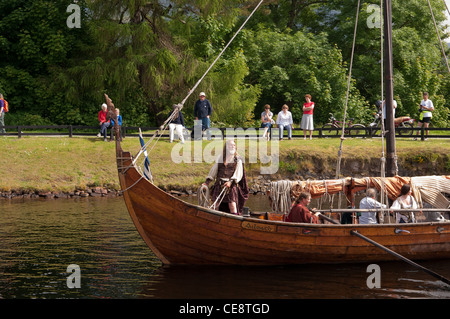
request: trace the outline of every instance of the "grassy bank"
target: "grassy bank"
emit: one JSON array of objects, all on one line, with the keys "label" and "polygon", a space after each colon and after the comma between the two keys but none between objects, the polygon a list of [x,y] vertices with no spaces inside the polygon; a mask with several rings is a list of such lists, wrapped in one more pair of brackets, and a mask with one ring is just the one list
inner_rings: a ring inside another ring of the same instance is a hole
[{"label": "grassy bank", "polygon": [[[115,157],[115,143],[106,143],[94,137],[81,138],[51,137],[24,137],[20,139],[8,137],[0,139],[0,148],[2,152],[0,159],[0,191],[20,190],[55,191],[68,192],[88,187],[101,186],[119,189]],[[307,178],[306,174],[332,175],[334,171],[339,147],[339,139],[319,139],[307,140],[280,141],[280,157],[279,170],[272,178],[294,177]],[[179,155],[174,148],[177,143],[171,144],[163,139],[152,152],[150,158],[152,171],[157,185],[167,189],[196,189],[205,178],[212,164],[203,162],[197,163],[193,162],[195,149],[201,146],[204,150],[203,154],[214,154],[215,150],[221,150],[222,141],[191,142],[191,163],[183,163],[177,164],[172,161],[172,152]],[[423,142],[400,138],[396,143],[400,165],[404,172],[421,168],[430,175],[443,173],[450,174],[450,141],[441,139]],[[364,172],[352,171],[356,167],[345,168],[345,164],[351,160],[358,163],[378,162],[381,155],[381,139],[346,139],[343,145],[343,158],[344,174],[364,174]],[[139,142],[137,138],[127,138],[122,142],[123,149],[136,154],[139,149]],[[248,178],[257,178],[260,174],[260,162],[246,165]],[[255,148],[257,141],[246,141],[245,155],[248,160],[248,148]],[[360,170],[365,170],[364,166],[360,166]]]}]

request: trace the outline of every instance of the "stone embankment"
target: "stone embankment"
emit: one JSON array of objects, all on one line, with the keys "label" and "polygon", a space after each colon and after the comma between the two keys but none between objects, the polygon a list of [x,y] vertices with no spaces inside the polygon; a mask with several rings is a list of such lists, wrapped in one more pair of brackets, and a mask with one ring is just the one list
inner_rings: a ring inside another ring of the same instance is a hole
[{"label": "stone embankment", "polygon": [[0,198],[9,199],[18,199],[22,198],[29,199],[50,199],[65,198],[69,198],[104,197],[116,197],[122,195],[120,191],[102,187],[95,187],[91,188],[87,188],[82,190],[78,190],[70,192],[54,191],[42,192],[44,191],[17,191],[13,190],[0,193]]},{"label": "stone embankment", "polygon": [[[335,179],[335,159],[331,158],[327,159],[320,158],[306,159],[301,160],[295,159],[285,165],[288,169],[280,167],[278,173],[273,175],[259,175],[259,169],[247,172],[247,178],[250,194],[265,194],[267,191],[272,181],[287,180],[314,180]],[[449,175],[450,161],[448,155],[432,157],[433,156],[407,157],[399,160],[399,176],[408,176]],[[17,191],[13,190],[0,193],[0,199],[27,198],[38,198],[49,199],[66,198],[115,197],[123,195],[119,190],[106,187],[89,187],[85,189],[68,192],[52,191],[48,192],[34,191]],[[343,159],[341,166],[341,175],[355,177],[380,176],[380,160],[377,158],[363,160],[359,159]],[[196,195],[197,187],[186,187],[180,186],[174,187],[170,187],[162,183],[156,183],[160,188],[176,196]]]}]

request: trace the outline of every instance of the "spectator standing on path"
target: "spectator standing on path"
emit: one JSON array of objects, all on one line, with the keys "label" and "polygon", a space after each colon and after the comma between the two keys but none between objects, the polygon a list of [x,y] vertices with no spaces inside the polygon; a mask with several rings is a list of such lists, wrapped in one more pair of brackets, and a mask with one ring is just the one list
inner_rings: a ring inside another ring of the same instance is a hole
[{"label": "spectator standing on path", "polygon": [[107,116],[107,106],[104,102],[102,105],[102,109],[98,114],[98,118],[100,127],[100,131],[97,135],[97,137],[101,137],[103,135],[105,143],[107,140],[107,130],[110,125],[110,120],[106,120]]},{"label": "spectator standing on path", "polygon": [[185,141],[184,142],[183,130],[185,125],[184,120],[184,118],[181,110],[179,109],[177,104],[173,104],[173,109],[169,115],[169,117],[175,112],[177,113],[170,122],[169,125],[169,133],[170,143],[172,143],[174,139],[174,133],[176,130],[179,139],[180,139],[182,145]]},{"label": "spectator standing on path", "polygon": [[210,117],[212,113],[212,107],[210,102],[206,98],[205,92],[201,92],[199,95],[199,100],[195,103],[194,112],[195,120],[201,120],[202,122],[202,131],[205,130],[207,131],[207,136],[209,141],[211,139],[210,126]]},{"label": "spectator standing on path", "polygon": [[[2,126],[6,125],[4,124],[5,108],[5,101],[3,96],[0,92],[0,126]],[[1,132],[2,133],[6,133],[4,127],[2,127]]]},{"label": "spectator standing on path", "polygon": [[[420,111],[419,117],[418,126],[420,129],[423,125],[425,129],[427,129],[429,126],[430,121],[431,123],[432,113],[430,112],[434,111],[434,107],[433,102],[429,99],[429,95],[428,92],[424,92],[423,95],[423,99],[420,104],[419,107],[419,113]],[[429,130],[426,130],[426,134],[427,138],[429,134]],[[417,135],[419,135],[421,131],[417,131]]]},{"label": "spectator standing on path", "polygon": [[306,93],[305,97],[306,103],[304,103],[303,108],[303,114],[301,122],[301,127],[303,130],[304,135],[304,139],[306,139],[306,131],[309,131],[309,139],[312,139],[312,133],[314,129],[313,120],[313,113],[315,104],[311,100],[311,95]]}]

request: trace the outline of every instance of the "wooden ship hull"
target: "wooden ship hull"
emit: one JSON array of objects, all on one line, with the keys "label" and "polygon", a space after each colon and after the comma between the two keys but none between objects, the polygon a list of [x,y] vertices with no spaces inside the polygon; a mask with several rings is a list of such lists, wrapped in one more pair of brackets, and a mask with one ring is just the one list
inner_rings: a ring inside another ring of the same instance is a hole
[{"label": "wooden ship hull", "polygon": [[288,223],[278,220],[265,220],[252,217],[238,216],[213,210],[185,202],[165,192],[144,178],[133,164],[131,154],[121,150],[120,142],[117,142],[117,160],[120,182],[125,202],[132,219],[138,231],[148,246],[164,264],[171,265],[280,265],[322,263],[362,263],[395,260],[394,256],[351,234],[352,229],[411,260],[450,259],[450,223],[379,224],[373,225],[345,224],[310,224]]},{"label": "wooden ship hull", "polygon": [[[118,127],[116,123],[116,150],[119,178],[126,205],[133,221],[140,234],[149,247],[164,264],[180,265],[278,265],[322,263],[368,263],[393,260],[400,256],[408,261],[415,260],[445,259],[450,258],[450,222],[394,224],[394,223],[365,225],[355,224],[311,224],[287,223],[282,221],[239,216],[213,210],[185,202],[163,191],[143,177],[133,162],[131,154],[122,150],[118,138]],[[386,127],[388,134],[386,140],[386,175],[395,177],[395,132],[393,114],[392,14],[390,0],[385,0],[384,5],[384,66],[383,71],[386,108]],[[309,185],[302,183],[296,186],[298,190],[307,189],[313,197],[318,197],[325,193],[342,192],[352,204],[355,192],[370,187],[384,188],[390,199],[395,199],[403,183],[411,182],[410,178],[392,177],[380,179],[346,179]],[[435,181],[432,179],[428,185],[429,192],[423,192],[420,186],[413,190],[414,196],[423,196],[426,202],[432,201],[438,203],[437,208],[448,209],[450,205],[446,197],[435,190],[439,188],[438,184],[443,182],[447,195],[450,189],[450,175]],[[105,95],[109,109],[114,117],[114,106],[109,98]],[[178,105],[180,110],[188,97],[200,83],[200,79],[184,100]]]}]

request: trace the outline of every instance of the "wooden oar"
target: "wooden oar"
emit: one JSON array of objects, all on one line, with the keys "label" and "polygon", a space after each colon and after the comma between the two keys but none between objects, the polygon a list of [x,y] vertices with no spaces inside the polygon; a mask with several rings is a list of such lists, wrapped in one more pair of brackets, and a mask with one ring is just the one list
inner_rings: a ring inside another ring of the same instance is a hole
[{"label": "wooden oar", "polygon": [[365,236],[361,234],[355,230],[351,230],[350,233],[351,234],[360,238],[387,252],[388,253],[406,262],[411,265],[420,269],[440,280],[448,285],[450,285],[450,280],[424,267],[399,254],[380,244]]},{"label": "wooden oar", "polygon": [[[320,218],[324,218],[323,219],[328,221],[334,224],[340,224],[339,222],[322,214],[323,213],[319,213],[318,215]],[[313,210],[312,210],[313,212],[315,211]]]}]

